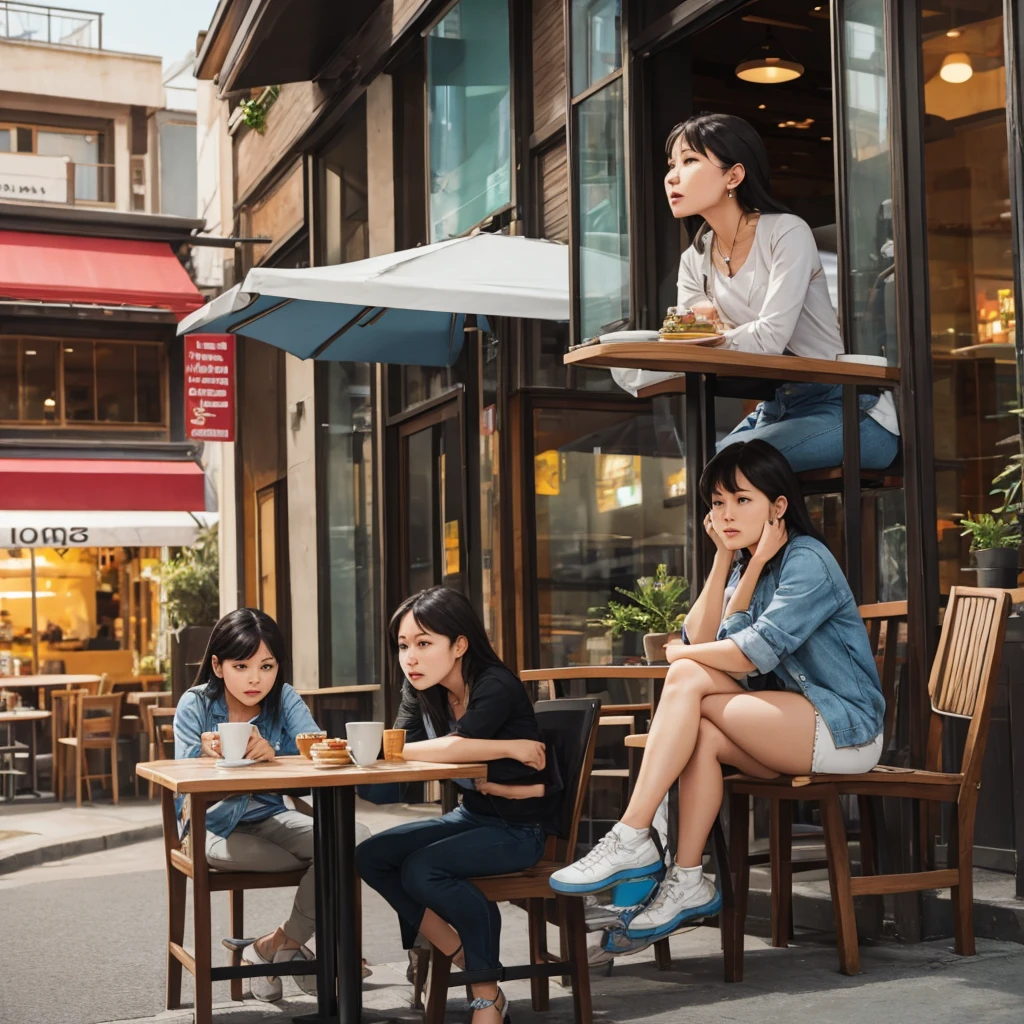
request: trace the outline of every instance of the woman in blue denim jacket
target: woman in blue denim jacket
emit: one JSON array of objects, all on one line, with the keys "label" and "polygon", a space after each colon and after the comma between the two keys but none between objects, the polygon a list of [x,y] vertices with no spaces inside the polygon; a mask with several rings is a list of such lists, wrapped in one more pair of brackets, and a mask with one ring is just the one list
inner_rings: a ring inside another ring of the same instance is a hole
[{"label": "woman in blue denim jacket", "polygon": [[[291,667],[284,639],[275,621],[260,610],[241,608],[226,615],[215,626],[195,685],[180,698],[174,718],[175,758],[222,757],[217,726],[227,722],[249,722],[254,726],[244,757],[257,761],[273,761],[277,755],[297,754],[296,734],[320,731],[304,702],[290,684]],[[242,954],[244,964],[261,964],[313,957],[305,944],[314,934],[313,824],[310,816],[286,808],[281,794],[263,793],[226,798],[209,808],[206,818],[206,859],[213,869],[232,871],[286,871],[307,869],[297,890],[291,914],[278,929],[244,946]],[[282,998],[281,977],[251,978],[251,994],[265,1002]],[[315,976],[294,976],[305,991],[315,993]]]},{"label": "woman in blue denim jacket", "polygon": [[[762,440],[730,445],[711,460],[700,481],[700,494],[711,510],[703,525],[717,548],[711,574],[686,619],[682,638],[667,645],[669,668],[662,700],[651,725],[639,778],[624,817],[588,855],[551,876],[553,889],[573,893],[596,892],[622,880],[658,874],[663,860],[649,833],[655,812],[673,783],[679,781],[679,828],[675,862],[650,900],[627,918],[626,944],[656,940],[691,920],[719,912],[722,899],[701,868],[702,851],[722,802],[722,764],[759,778],[814,772],[855,773],[870,770],[881,756],[884,700],[868,638],[848,583],[809,516],[795,476],[784,455]],[[622,946],[622,935],[611,934],[606,948]]]}]

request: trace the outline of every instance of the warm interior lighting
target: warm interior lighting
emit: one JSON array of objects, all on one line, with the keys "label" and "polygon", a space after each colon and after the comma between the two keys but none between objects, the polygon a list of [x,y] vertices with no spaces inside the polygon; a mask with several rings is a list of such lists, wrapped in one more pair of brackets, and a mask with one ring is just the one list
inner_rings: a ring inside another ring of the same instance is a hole
[{"label": "warm interior lighting", "polygon": [[794,59],[792,55],[775,41],[770,28],[766,32],[765,41],[758,47],[757,56],[752,56],[736,66],[735,73],[741,80],[759,84],[778,84],[794,80],[802,76],[805,71],[804,66]]},{"label": "warm interior lighting", "polygon": [[44,399],[44,407],[49,408],[55,408],[56,404],[55,399],[51,398]]},{"label": "warm interior lighting", "polygon": [[[0,597],[7,599],[30,599],[34,596],[32,591],[5,591],[0,593]],[[34,594],[37,599],[57,596],[53,591],[38,591]]]},{"label": "warm interior lighting", "polygon": [[757,109],[761,110],[765,110],[767,106],[766,104],[762,103],[763,104],[759,104]]},{"label": "warm interior lighting", "polygon": [[36,350],[25,350],[25,355],[28,356],[34,356],[38,353],[37,352]]},{"label": "warm interior lighting", "polygon": [[953,39],[961,37],[961,31],[957,29],[952,29],[946,32],[946,36]]},{"label": "warm interior lighting", "polygon": [[973,77],[974,71],[970,58],[966,53],[958,52],[947,55],[943,61],[939,76],[946,82],[952,84],[962,84],[968,81]]}]

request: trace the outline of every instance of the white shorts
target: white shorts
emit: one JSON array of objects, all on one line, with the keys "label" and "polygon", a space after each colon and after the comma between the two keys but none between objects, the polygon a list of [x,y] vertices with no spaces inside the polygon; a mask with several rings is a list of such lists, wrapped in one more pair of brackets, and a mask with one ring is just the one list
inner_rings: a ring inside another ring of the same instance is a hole
[{"label": "white shorts", "polygon": [[811,773],[848,774],[859,774],[867,772],[877,765],[882,753],[883,739],[881,733],[868,743],[862,745],[837,748],[829,729],[822,719],[820,714],[815,711],[815,731],[811,769]]}]

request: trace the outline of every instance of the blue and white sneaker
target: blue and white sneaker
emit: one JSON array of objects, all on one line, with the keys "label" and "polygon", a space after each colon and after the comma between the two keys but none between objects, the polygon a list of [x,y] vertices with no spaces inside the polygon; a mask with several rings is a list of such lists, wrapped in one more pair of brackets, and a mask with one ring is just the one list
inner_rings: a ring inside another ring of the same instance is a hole
[{"label": "blue and white sneaker", "polygon": [[606,932],[601,947],[605,955],[603,958],[591,960],[591,964],[605,962],[618,956],[624,956],[637,953],[647,948],[655,942],[656,938],[632,938],[624,927],[610,929]]},{"label": "blue and white sneaker", "polygon": [[668,872],[653,899],[626,922],[626,934],[630,940],[654,941],[667,935],[689,922],[716,915],[722,909],[722,898],[713,882],[701,873],[696,884],[678,867],[673,866]]},{"label": "blue and white sneaker", "polygon": [[647,830],[634,829],[619,822],[615,825],[588,854],[575,862],[553,873],[550,879],[551,888],[558,892],[569,894],[585,894],[601,891],[626,880],[644,877],[658,872],[662,866],[662,856]]}]

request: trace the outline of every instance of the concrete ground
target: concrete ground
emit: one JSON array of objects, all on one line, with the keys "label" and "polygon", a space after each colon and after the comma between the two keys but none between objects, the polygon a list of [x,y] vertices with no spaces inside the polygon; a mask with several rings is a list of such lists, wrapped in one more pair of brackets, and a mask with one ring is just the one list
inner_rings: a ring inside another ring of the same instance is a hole
[{"label": "concrete ground", "polygon": [[[879,1020],[911,1024],[959,1024],[963,1021],[1020,1022],[1024,1017],[1024,945],[980,940],[978,957],[956,958],[948,941],[909,946],[879,944],[862,947],[864,973],[851,979],[837,974],[834,939],[822,933],[802,932],[788,950],[771,949],[763,939],[748,935],[744,983],[724,985],[717,930],[699,928],[673,937],[673,969],[659,973],[649,951],[591,971],[595,1022],[788,1022],[811,1013],[817,1024],[874,1024]],[[191,1024],[189,1011],[163,1011],[165,912],[165,884],[161,841],[153,840],[0,874],[0,1024],[95,1024],[118,1021]],[[364,888],[364,951],[375,972],[364,984],[364,1001],[376,1020],[421,1020],[410,1008],[404,957],[394,914],[375,893]],[[313,1003],[286,980],[285,997],[279,1004],[229,1004],[227,983],[215,985],[216,1021],[231,1024],[289,1021],[292,1015],[311,1011]],[[572,1019],[571,995],[553,982],[550,1013],[537,1015],[530,1009],[528,983],[507,984],[516,1024],[568,1024]],[[247,933],[267,932],[284,918],[291,894],[272,890],[246,894]],[[526,953],[525,915],[514,907],[504,907],[503,957],[507,963],[524,962]],[[360,817],[375,831],[421,810],[360,806]],[[214,897],[214,938],[228,934],[226,897]],[[451,989],[450,1021],[465,1019],[462,989]],[[186,974],[185,1000],[191,1000]]]}]

